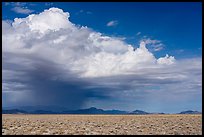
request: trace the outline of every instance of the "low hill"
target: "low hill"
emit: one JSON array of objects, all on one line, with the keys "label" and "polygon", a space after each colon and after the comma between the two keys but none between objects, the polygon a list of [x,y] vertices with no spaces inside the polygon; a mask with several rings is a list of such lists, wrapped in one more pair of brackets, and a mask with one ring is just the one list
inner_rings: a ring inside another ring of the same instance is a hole
[{"label": "low hill", "polygon": [[188,111],[183,111],[178,114],[201,114],[203,113],[198,111],[186,110]]}]

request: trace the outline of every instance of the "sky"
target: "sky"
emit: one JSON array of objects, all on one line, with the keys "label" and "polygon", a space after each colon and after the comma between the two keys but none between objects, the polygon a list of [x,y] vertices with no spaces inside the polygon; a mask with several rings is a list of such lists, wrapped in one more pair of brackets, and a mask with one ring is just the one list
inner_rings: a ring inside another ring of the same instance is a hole
[{"label": "sky", "polygon": [[150,112],[157,112],[176,113],[185,110],[195,110],[202,111],[202,26],[202,3],[198,2],[177,2],[173,3],[149,2],[126,2],[118,3],[106,2],[55,2],[51,3],[47,2],[3,2],[2,5],[2,76],[2,99],[3,107],[14,106],[28,106],[43,105],[47,106],[52,105],[67,107],[67,109],[74,109],[94,107],[105,109],[117,109],[131,111],[138,109]]}]

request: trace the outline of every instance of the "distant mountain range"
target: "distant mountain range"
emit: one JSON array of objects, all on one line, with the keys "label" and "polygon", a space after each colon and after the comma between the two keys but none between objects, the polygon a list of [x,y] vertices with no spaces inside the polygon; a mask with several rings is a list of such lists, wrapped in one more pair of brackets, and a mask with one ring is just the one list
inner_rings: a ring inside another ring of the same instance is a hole
[{"label": "distant mountain range", "polygon": [[32,109],[34,110],[29,109],[29,111],[24,109],[25,110],[15,109],[4,109],[2,110],[2,114],[17,114],[21,113],[28,114],[128,114],[128,112],[127,111],[113,110],[108,110],[98,109],[94,107],[90,107],[92,108],[84,109],[73,110],[59,111],[54,111],[46,110],[42,110]]},{"label": "distant mountain range", "polygon": [[24,114],[28,112],[22,110],[16,109],[13,109],[9,110],[2,110],[2,114]]},{"label": "distant mountain range", "polygon": [[[39,107],[18,107],[18,109],[7,108],[3,108],[2,113],[3,114],[124,114],[139,115],[156,114],[166,114],[164,113],[151,113],[140,110],[136,110],[131,112],[118,110],[106,110],[100,109],[93,107],[85,109],[71,110],[66,110],[66,108],[61,108],[61,111],[60,108],[54,107],[56,109],[51,109],[52,107],[42,107],[37,106]],[[202,112],[195,111],[189,110],[187,111],[183,111],[177,114],[202,114]]]}]

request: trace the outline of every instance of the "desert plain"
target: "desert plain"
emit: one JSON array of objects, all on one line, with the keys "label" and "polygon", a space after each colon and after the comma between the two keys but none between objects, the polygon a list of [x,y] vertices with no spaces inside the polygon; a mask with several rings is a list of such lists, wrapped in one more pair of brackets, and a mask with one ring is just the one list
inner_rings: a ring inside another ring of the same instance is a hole
[{"label": "desert plain", "polygon": [[46,115],[16,114],[2,114],[2,134],[5,135],[202,135],[202,114],[181,114],[183,115],[175,114],[170,114],[158,115],[160,114],[148,115]]}]

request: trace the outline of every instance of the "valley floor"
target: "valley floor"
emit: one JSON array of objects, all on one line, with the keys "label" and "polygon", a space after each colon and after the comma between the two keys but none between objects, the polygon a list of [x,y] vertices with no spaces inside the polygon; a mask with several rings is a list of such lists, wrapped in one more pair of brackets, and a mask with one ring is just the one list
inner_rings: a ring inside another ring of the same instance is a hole
[{"label": "valley floor", "polygon": [[158,135],[170,134],[173,135],[202,135],[202,115],[200,114],[193,115],[189,114],[185,115],[168,114],[162,115],[35,115],[13,114],[2,114],[2,134],[5,135],[11,134],[26,135],[32,134],[36,135],[47,134],[49,135],[54,134],[87,135],[95,134],[106,135],[116,134],[129,135],[151,135],[149,134]]}]

